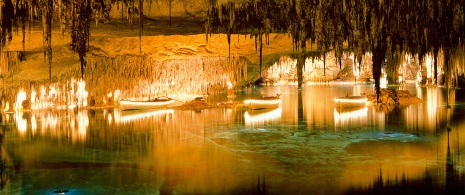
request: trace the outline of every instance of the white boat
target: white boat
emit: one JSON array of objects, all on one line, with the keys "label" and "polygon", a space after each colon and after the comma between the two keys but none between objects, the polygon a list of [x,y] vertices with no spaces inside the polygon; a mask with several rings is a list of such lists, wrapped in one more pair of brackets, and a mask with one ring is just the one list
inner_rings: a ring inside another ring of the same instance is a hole
[{"label": "white boat", "polygon": [[159,97],[154,99],[143,101],[121,100],[119,101],[121,109],[122,110],[130,110],[149,109],[160,109],[165,108],[169,105],[175,101],[176,100],[166,97]]},{"label": "white boat", "polygon": [[263,95],[257,98],[253,99],[249,99],[244,101],[244,105],[252,109],[258,109],[275,108],[279,107],[280,103],[281,103],[280,94],[275,95],[277,96],[263,96]]},{"label": "white boat", "polygon": [[336,106],[336,107],[341,108],[360,107],[364,106],[366,105],[367,99],[365,96],[346,96],[344,97],[336,98],[334,99]]}]

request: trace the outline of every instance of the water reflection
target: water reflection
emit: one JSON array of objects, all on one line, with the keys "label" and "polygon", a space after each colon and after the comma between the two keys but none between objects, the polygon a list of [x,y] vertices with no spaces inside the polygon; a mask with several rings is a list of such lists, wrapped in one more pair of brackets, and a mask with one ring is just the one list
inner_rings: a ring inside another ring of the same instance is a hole
[{"label": "water reflection", "polygon": [[[461,194],[465,193],[465,185],[463,185],[465,176],[465,171],[463,167],[464,158],[459,154],[464,145],[459,145],[459,134],[463,133],[463,129],[454,131],[452,127],[441,133],[440,140],[437,145],[433,143],[430,147],[436,147],[436,158],[428,159],[424,162],[424,167],[417,168],[413,165],[401,166],[402,170],[397,166],[395,172],[387,163],[380,166],[378,174],[372,174],[371,185],[354,185],[347,190],[345,194],[434,194]],[[432,155],[423,155],[428,151],[423,149],[425,152],[420,152],[420,155],[433,157],[434,152],[429,151]],[[421,148],[428,148],[426,145]]]},{"label": "water reflection", "polygon": [[366,126],[367,124],[367,116],[368,108],[365,106],[361,107],[343,108],[335,108],[334,110],[334,114],[335,126],[336,130],[341,129],[345,129],[349,128],[349,124],[352,128],[355,127],[359,127]]},{"label": "water reflection", "polygon": [[150,110],[138,110],[120,111],[119,109],[115,109],[114,112],[114,119],[112,117],[111,112],[108,116],[108,123],[112,124],[112,120],[114,120],[117,124],[124,123],[134,122],[138,120],[144,120],[145,118],[149,118],[155,116],[160,115],[168,120],[168,119],[170,115],[171,117],[175,110],[171,109]]},{"label": "water reflection", "polygon": [[[407,183],[424,183],[446,187],[463,181],[465,159],[459,152],[464,152],[465,142],[461,142],[465,128],[464,116],[460,114],[464,109],[454,98],[450,98],[451,108],[444,106],[444,91],[440,88],[419,88],[415,86],[403,86],[411,92],[415,91],[426,102],[385,112],[369,106],[350,110],[340,110],[335,107],[333,97],[373,92],[372,85],[310,85],[299,90],[294,86],[277,86],[259,87],[238,92],[234,101],[239,101],[262,94],[283,94],[281,107],[273,109],[253,110],[220,108],[197,111],[170,110],[124,111],[113,109],[84,110],[80,109],[21,112],[1,115],[2,135],[2,161],[10,180],[6,181],[1,192],[14,193],[26,190],[35,194],[41,194],[58,189],[74,189],[85,194],[105,194],[118,193],[117,189],[132,194],[148,193],[215,194],[269,193],[283,194],[316,194],[367,193],[393,189],[392,185],[407,189]],[[211,103],[225,101],[209,95]],[[257,127],[266,131],[250,131]]]},{"label": "water reflection", "polygon": [[282,109],[283,108],[279,107],[277,108],[256,109],[248,109],[244,114],[245,123],[247,127],[251,127],[262,126],[268,123],[278,123],[281,117]]}]

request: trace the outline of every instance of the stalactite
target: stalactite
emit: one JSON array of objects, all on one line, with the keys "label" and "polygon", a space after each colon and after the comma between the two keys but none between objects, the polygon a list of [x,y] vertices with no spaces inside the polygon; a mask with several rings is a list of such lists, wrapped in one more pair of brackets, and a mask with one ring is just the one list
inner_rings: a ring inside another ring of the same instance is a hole
[{"label": "stalactite", "polygon": [[[103,80],[107,83],[114,83],[120,90],[127,91],[125,94],[130,98],[148,97],[147,93],[164,94],[176,94],[182,92],[187,92],[197,94],[203,94],[206,90],[201,86],[206,86],[210,84],[209,93],[217,93],[225,90],[216,78],[223,77],[227,78],[230,82],[237,85],[241,85],[246,82],[247,63],[246,59],[238,58],[231,58],[228,64],[228,58],[218,57],[203,58],[199,57],[190,59],[158,61],[149,58],[138,56],[119,56],[112,58],[94,55],[90,57],[88,69],[94,68],[93,85],[98,85],[97,89],[102,88],[101,91],[109,90],[107,86],[100,86]],[[115,64],[120,67],[113,69],[112,71],[99,64]],[[106,94],[97,90],[92,93],[104,95]],[[165,85],[170,83],[176,83],[176,85]],[[122,78],[115,75],[124,75]],[[209,66],[203,70],[203,66]],[[137,94],[135,88],[139,89]],[[105,75],[104,79],[101,75]]]}]

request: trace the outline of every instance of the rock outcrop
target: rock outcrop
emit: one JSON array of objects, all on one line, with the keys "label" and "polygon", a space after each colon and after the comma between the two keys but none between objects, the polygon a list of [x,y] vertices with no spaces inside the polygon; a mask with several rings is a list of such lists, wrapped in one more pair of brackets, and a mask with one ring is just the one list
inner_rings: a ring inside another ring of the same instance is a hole
[{"label": "rock outcrop", "polygon": [[378,102],[377,101],[376,94],[368,95],[367,96],[368,101],[368,105],[375,106],[379,108],[387,111],[391,111],[396,107],[405,107],[411,104],[421,103],[423,101],[414,94],[410,94],[408,90],[383,89],[381,89],[379,97]]}]

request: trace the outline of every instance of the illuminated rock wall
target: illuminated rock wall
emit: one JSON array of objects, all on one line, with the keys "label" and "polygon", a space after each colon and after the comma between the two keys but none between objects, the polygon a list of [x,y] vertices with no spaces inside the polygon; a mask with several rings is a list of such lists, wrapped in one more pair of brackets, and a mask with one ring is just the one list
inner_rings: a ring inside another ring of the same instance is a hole
[{"label": "illuminated rock wall", "polygon": [[[341,68],[337,62],[333,52],[331,52],[326,54],[326,63],[324,60],[323,55],[318,55],[306,58],[303,74],[303,79],[304,83],[309,82],[315,82],[342,81],[366,80],[372,78],[372,67],[371,54],[367,54],[362,57],[361,64],[359,64],[352,54],[348,53],[343,54]],[[263,75],[264,80],[270,83],[280,83],[285,84],[297,82],[297,73],[296,66],[297,60],[288,56],[283,56],[265,71]]]},{"label": "illuminated rock wall", "polygon": [[20,63],[24,56],[23,52],[11,51],[5,51],[0,54],[1,55],[2,55],[0,59],[1,59],[0,64],[0,78],[6,77],[11,73],[16,71],[17,69],[17,65]]},{"label": "illuminated rock wall", "polygon": [[193,57],[182,59],[175,59],[159,61],[146,56],[128,55],[112,57],[93,55],[88,58],[86,69],[85,79],[87,83],[90,97],[94,97],[97,104],[105,97],[116,90],[121,90],[121,98],[140,99],[145,99],[150,97],[163,96],[183,95],[187,94],[194,95],[203,95],[227,91],[228,82],[235,86],[244,83],[247,77],[247,60],[242,58],[232,57],[229,61],[227,57]]}]

